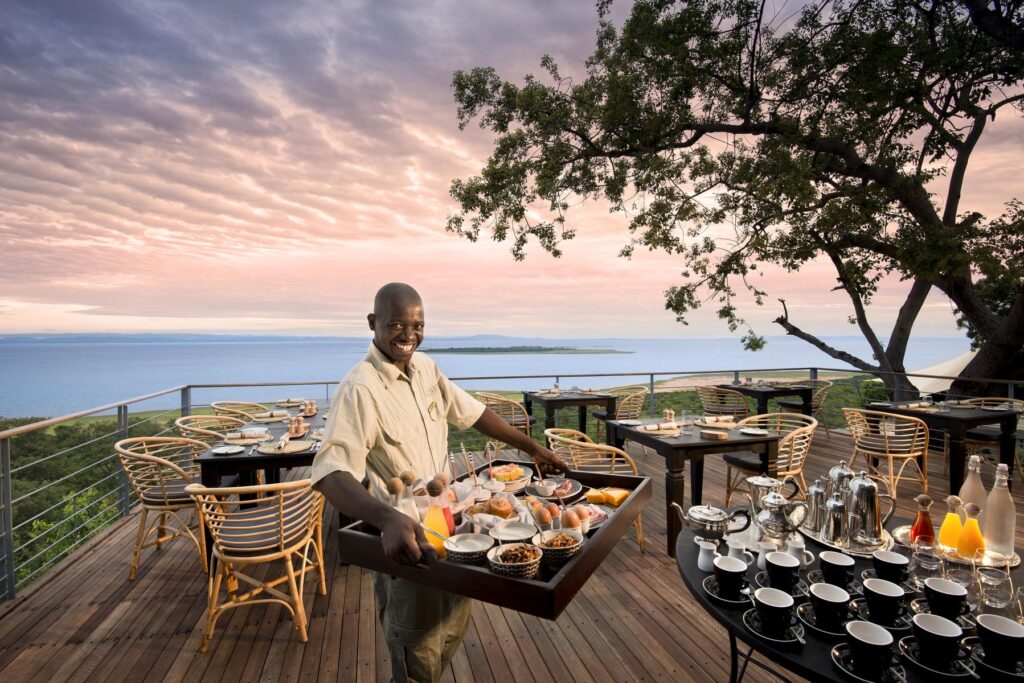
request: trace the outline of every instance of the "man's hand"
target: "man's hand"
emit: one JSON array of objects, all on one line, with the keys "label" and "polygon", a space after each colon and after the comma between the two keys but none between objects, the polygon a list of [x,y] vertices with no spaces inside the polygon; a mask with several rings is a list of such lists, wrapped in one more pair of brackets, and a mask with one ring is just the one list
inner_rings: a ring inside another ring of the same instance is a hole
[{"label": "man's hand", "polygon": [[530,453],[531,458],[540,468],[543,474],[567,474],[568,468],[564,462],[552,451],[539,445]]},{"label": "man's hand", "polygon": [[425,561],[429,564],[432,558],[430,554],[435,552],[433,547],[427,541],[418,523],[406,515],[395,510],[393,515],[389,515],[380,527],[384,552],[387,557],[399,563],[412,565]]}]

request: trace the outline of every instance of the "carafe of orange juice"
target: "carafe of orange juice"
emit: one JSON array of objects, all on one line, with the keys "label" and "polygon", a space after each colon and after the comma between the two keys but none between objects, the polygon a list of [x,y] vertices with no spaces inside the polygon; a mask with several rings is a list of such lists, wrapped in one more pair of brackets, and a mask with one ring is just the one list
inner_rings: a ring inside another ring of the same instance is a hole
[{"label": "carafe of orange juice", "polygon": [[985,542],[978,521],[981,510],[975,503],[969,503],[963,507],[966,518],[957,543],[957,553],[964,558],[973,558],[977,552],[985,550]]},{"label": "carafe of orange juice", "polygon": [[940,528],[938,540],[939,544],[949,550],[957,550],[959,538],[962,530],[962,526],[959,510],[961,503],[961,499],[954,495],[950,495],[946,499],[948,510]]},{"label": "carafe of orange juice", "polygon": [[[439,481],[435,479],[429,482],[426,486],[427,492],[431,497],[422,521],[423,525],[446,539],[450,536],[448,523],[445,514],[441,496],[445,486]],[[426,534],[426,539],[437,551],[439,557],[446,558],[446,551],[442,539],[432,534]]]}]

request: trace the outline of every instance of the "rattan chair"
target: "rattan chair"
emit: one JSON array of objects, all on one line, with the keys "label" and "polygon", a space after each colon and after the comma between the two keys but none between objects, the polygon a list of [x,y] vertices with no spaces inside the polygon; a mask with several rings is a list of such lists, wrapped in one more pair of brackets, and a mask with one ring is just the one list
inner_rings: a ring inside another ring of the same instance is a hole
[{"label": "rattan chair", "polygon": [[[968,455],[977,454],[994,461],[998,460],[999,439],[1001,432],[999,427],[987,425],[968,430],[965,444]],[[999,407],[1006,406],[1019,414],[1015,438],[1017,445],[1024,441],[1024,400],[1001,397],[978,397],[969,399],[962,402],[981,407]],[[1015,448],[1016,470],[1019,476],[1024,480],[1024,452],[1019,448]],[[948,445],[945,454],[948,469]]]},{"label": "rattan chair", "polygon": [[[322,494],[312,489],[310,479],[269,485],[223,488],[207,488],[199,484],[192,484],[186,489],[198,505],[202,522],[213,539],[212,560],[208,583],[208,611],[200,651],[206,652],[219,616],[229,609],[245,605],[271,603],[282,604],[290,613],[304,643],[308,640],[306,614],[303,603],[303,591],[306,573],[318,572],[320,595],[327,595],[323,561],[322,526],[324,499]],[[245,572],[259,564],[283,562],[284,573],[276,577],[258,578]],[[248,496],[244,506],[228,499],[233,496]],[[229,598],[221,603],[221,588],[225,583]],[[276,588],[287,583],[287,594]],[[243,593],[239,591],[240,584],[251,589]]]},{"label": "rattan chair", "polygon": [[696,390],[699,401],[705,414],[710,416],[731,415],[740,420],[750,415],[749,406],[744,396],[739,392],[712,386],[697,386]]},{"label": "rattan chair", "polygon": [[[878,475],[874,460],[885,459],[888,463],[888,473],[886,480],[893,497],[897,496],[898,485],[901,480],[919,481],[924,492],[928,491],[927,461],[929,438],[929,431],[926,423],[918,418],[862,409],[843,408],[843,413],[855,446],[848,466],[853,469],[858,457],[864,456],[866,469]],[[903,471],[912,462],[919,473],[918,478],[904,477]],[[896,461],[902,461],[897,471]]]},{"label": "rattan chair", "polygon": [[[819,423],[815,418],[799,413],[770,413],[765,415],[752,416],[738,422],[740,427],[758,428],[783,434],[778,443],[778,452],[776,462],[776,475],[780,478],[792,475],[799,483],[801,495],[807,491],[807,485],[803,473],[803,468],[810,451],[812,439]],[[762,473],[766,473],[760,455],[750,452],[725,453],[723,458],[727,466],[725,506],[730,505],[732,495],[744,482],[746,477]]]},{"label": "rattan chair", "polygon": [[[630,419],[636,419],[640,416],[650,389],[642,385],[634,385],[611,390],[606,393],[616,396],[615,415],[613,419],[617,420]],[[597,441],[603,441],[604,423],[608,418],[606,410],[594,410],[591,414],[597,421]]]},{"label": "rattan chair", "polygon": [[[571,469],[594,473],[638,475],[638,469],[632,457],[624,451],[609,445],[595,443],[584,433],[568,429],[545,429],[550,449],[570,464]],[[646,551],[641,514],[634,522],[638,544],[642,553]]]},{"label": "rattan chair", "polygon": [[175,420],[175,426],[182,437],[202,441],[211,446],[222,441],[226,433],[239,430],[247,423],[241,419],[227,415],[198,415],[194,416],[184,416]]},{"label": "rattan chair", "polygon": [[214,401],[210,405],[216,415],[222,415],[234,417],[248,423],[253,421],[253,416],[261,413],[265,413],[269,410],[264,406],[257,403],[237,401]]},{"label": "rattan chair", "polygon": [[[114,445],[120,463],[140,501],[142,509],[128,579],[134,581],[140,561],[141,550],[160,545],[182,535],[187,535],[198,548],[201,570],[206,570],[206,548],[194,502],[185,491],[186,487],[199,477],[199,467],[193,459],[208,448],[201,440],[169,437],[137,437],[119,441]],[[179,528],[167,534],[170,520]],[[189,520],[181,519],[182,512],[189,512]],[[150,524],[150,512],[156,515]]]},{"label": "rattan chair", "polygon": [[[825,401],[833,383],[829,381],[816,379],[792,383],[811,387],[812,391],[811,404],[811,416],[818,420],[819,426],[823,427],[827,437],[830,438],[830,433],[828,423],[823,417],[822,413]],[[803,410],[803,402],[799,400],[777,400],[780,412],[796,413]]]},{"label": "rattan chair", "polygon": [[[528,414],[523,404],[494,393],[484,392],[477,392],[477,397],[503,420],[515,429],[532,438],[531,432],[535,419]],[[501,442],[493,441],[499,454],[503,446],[508,445]]]}]

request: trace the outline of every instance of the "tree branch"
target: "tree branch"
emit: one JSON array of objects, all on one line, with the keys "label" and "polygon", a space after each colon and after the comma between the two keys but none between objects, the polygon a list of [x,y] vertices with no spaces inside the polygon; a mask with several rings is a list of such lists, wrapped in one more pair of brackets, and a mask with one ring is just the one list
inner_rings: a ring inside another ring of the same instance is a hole
[{"label": "tree branch", "polygon": [[989,9],[989,0],[961,0],[962,4],[968,9],[972,20],[978,29],[995,40],[1010,48],[1019,52],[1024,52],[1024,30],[996,11]]},{"label": "tree branch", "polygon": [[894,372],[905,372],[903,361],[913,325],[923,305],[932,286],[930,282],[920,278],[915,280],[907,297],[900,309],[892,331],[885,355]]},{"label": "tree branch", "polygon": [[856,320],[859,328],[868,342],[881,369],[886,372],[891,372],[892,368],[884,349],[876,334],[868,321],[863,301],[853,284],[846,275],[844,262],[831,250],[825,249],[836,270],[839,281],[851,300],[855,313]]},{"label": "tree branch", "polygon": [[785,329],[787,334],[797,337],[809,343],[833,358],[845,362],[866,372],[881,372],[881,368],[870,364],[858,358],[847,352],[832,347],[816,337],[800,329],[790,322],[784,300],[780,299],[784,309],[784,314],[773,321]]}]

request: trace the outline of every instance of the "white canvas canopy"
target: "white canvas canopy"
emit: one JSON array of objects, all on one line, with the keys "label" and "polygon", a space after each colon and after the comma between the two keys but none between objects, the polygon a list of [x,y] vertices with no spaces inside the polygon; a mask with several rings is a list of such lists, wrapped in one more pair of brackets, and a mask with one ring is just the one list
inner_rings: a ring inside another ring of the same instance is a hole
[{"label": "white canvas canopy", "polygon": [[[957,377],[966,366],[975,356],[976,351],[970,351],[935,365],[909,372],[908,375],[918,374],[927,375],[939,375],[953,378]],[[947,391],[952,383],[953,379],[940,379],[925,377],[919,377],[909,376],[910,380],[919,390],[923,394],[928,394]]]}]

